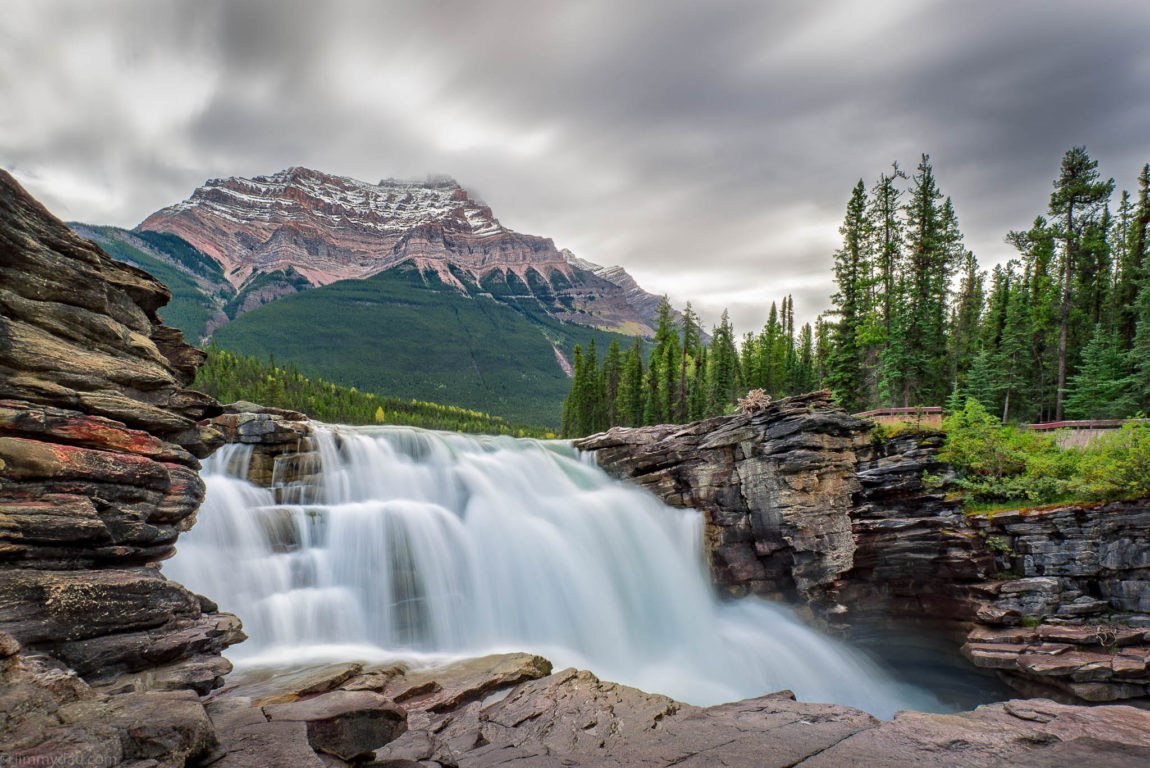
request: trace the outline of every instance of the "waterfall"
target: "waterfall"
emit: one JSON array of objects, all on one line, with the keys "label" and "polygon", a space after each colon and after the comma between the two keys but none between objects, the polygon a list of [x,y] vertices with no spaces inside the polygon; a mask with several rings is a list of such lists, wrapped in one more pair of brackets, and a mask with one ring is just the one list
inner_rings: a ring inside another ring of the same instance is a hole
[{"label": "waterfall", "polygon": [[540,653],[557,665],[587,668],[604,678],[705,706],[789,688],[804,700],[846,703],[885,717],[900,708],[939,709],[929,693],[890,680],[867,658],[799,622],[786,607],[753,598],[725,601],[716,597],[708,581],[702,550],[702,517],[695,511],[669,508],[646,492],[614,480],[566,443],[471,436],[403,428],[319,428],[317,436],[323,465],[318,486],[295,504],[276,504],[271,492],[244,481],[250,447],[228,445],[204,465],[207,495],[195,527],[181,537],[177,556],[163,566],[166,574],[240,616],[251,639],[228,652],[237,664],[297,663],[310,659],[443,658],[513,650]]}]

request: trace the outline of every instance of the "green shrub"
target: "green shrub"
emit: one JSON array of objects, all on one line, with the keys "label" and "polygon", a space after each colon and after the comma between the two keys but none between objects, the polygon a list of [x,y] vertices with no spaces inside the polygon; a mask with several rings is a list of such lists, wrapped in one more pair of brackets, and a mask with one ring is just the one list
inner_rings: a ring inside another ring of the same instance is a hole
[{"label": "green shrub", "polygon": [[1089,498],[1104,500],[1136,498],[1150,496],[1150,424],[1130,421],[1113,434],[1104,437],[1086,453],[1081,462],[1073,486],[1076,492]]},{"label": "green shrub", "polygon": [[944,420],[943,426],[947,439],[939,458],[952,465],[958,473],[957,483],[972,503],[1017,501],[1035,505],[1062,500],[1070,494],[1082,454],[1075,450],[1061,450],[1052,436],[1003,425],[978,401],[970,397],[962,409],[953,413]]}]

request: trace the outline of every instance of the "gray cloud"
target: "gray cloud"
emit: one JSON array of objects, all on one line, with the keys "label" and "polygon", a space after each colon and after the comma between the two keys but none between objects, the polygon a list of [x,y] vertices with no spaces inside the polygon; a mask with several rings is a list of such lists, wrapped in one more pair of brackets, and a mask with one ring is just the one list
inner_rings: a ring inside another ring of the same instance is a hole
[{"label": "gray cloud", "polygon": [[987,265],[1011,256],[1001,238],[1043,210],[1063,150],[1084,143],[1121,186],[1132,187],[1139,166],[1150,159],[1150,49],[1144,43],[1150,7],[1121,0],[947,3],[759,2],[755,0],[561,3],[524,0],[480,2],[121,2],[7,0],[0,22],[0,161],[62,217],[129,226],[213,176],[258,174],[300,164],[364,179],[449,173],[482,196],[509,227],[549,236],[589,260],[624,264],[649,289],[694,302],[711,323],[727,305],[740,331],[761,326],[770,302],[791,291],[801,319],[813,319],[830,294],[829,267],[849,189],[860,176],[869,183],[895,159],[912,169],[921,151],[931,153],[941,185],[953,197],[969,244]]}]

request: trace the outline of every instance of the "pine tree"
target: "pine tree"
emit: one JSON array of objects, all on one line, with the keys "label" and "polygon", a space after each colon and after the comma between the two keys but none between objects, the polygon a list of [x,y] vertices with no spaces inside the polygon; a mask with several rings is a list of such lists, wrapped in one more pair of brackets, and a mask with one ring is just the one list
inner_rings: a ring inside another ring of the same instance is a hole
[{"label": "pine tree", "polygon": [[950,333],[950,369],[952,388],[957,387],[968,371],[978,348],[981,315],[985,301],[984,288],[984,273],[979,271],[977,260],[972,252],[968,251],[965,255],[962,266],[962,277],[958,297],[958,305],[953,314]]},{"label": "pine tree", "polygon": [[1128,374],[1126,369],[1127,361],[1120,348],[1120,338],[1117,331],[1106,331],[1101,323],[1097,323],[1089,343],[1082,350],[1082,362],[1076,374],[1069,379],[1065,404],[1067,414],[1075,418],[1094,419],[1117,419],[1132,416],[1137,407],[1132,392],[1133,377]]},{"label": "pine tree", "polygon": [[897,182],[908,178],[895,162],[890,175],[882,174],[872,190],[869,214],[871,230],[875,240],[878,294],[876,300],[880,308],[880,321],[884,339],[890,337],[893,312],[893,303],[897,300],[895,288],[901,264],[903,241],[903,225],[900,214],[902,208],[900,200],[902,193],[897,186]]},{"label": "pine tree", "polygon": [[912,179],[911,195],[906,207],[907,224],[906,315],[902,341],[907,368],[904,383],[904,405],[938,403],[944,399],[951,389],[947,374],[946,357],[946,328],[950,278],[962,241],[952,203],[939,191],[929,157],[924,154]]},{"label": "pine tree", "polygon": [[689,416],[689,369],[693,360],[697,359],[701,342],[701,336],[698,321],[698,316],[694,313],[691,303],[688,301],[682,315],[681,322],[681,350],[679,356],[679,379],[676,408],[676,419],[681,422],[686,421]]},{"label": "pine tree", "polygon": [[1057,384],[1055,420],[1062,420],[1070,350],[1071,324],[1071,313],[1080,260],[1084,257],[1084,234],[1100,215],[1113,190],[1114,180],[1100,181],[1096,161],[1090,158],[1085,147],[1075,147],[1065,153],[1049,204],[1049,211],[1056,239],[1062,244],[1059,253],[1059,276],[1060,296]]},{"label": "pine tree", "polygon": [[709,379],[710,385],[710,394],[708,406],[708,415],[718,415],[723,413],[729,404],[733,404],[738,395],[737,389],[739,381],[738,354],[734,341],[734,333],[727,311],[723,311],[719,327],[713,329],[711,346]]},{"label": "pine tree", "polygon": [[1129,366],[1134,375],[1130,388],[1131,395],[1141,410],[1150,412],[1150,251],[1143,258],[1142,269],[1143,279],[1136,301],[1136,331],[1128,358]]},{"label": "pine tree", "polygon": [[837,289],[832,301],[838,320],[834,332],[830,358],[828,362],[828,382],[838,402],[850,411],[862,410],[866,400],[863,388],[863,356],[860,344],[860,332],[868,309],[867,300],[869,267],[867,207],[866,188],[861,178],[852,191],[844,219],[839,231],[843,238],[842,247],[835,253],[834,272]]},{"label": "pine tree", "polygon": [[999,377],[999,370],[988,351],[982,350],[974,356],[968,378],[964,388],[965,398],[975,399],[989,411],[996,411],[1002,384]]},{"label": "pine tree", "polygon": [[642,339],[637,336],[623,359],[616,406],[618,423],[627,426],[639,426],[643,423],[644,413],[644,370],[642,354]]},{"label": "pine tree", "polygon": [[617,339],[612,339],[603,367],[603,387],[606,409],[606,427],[612,427],[620,424],[619,403],[620,386],[623,372],[623,362],[620,348]]}]

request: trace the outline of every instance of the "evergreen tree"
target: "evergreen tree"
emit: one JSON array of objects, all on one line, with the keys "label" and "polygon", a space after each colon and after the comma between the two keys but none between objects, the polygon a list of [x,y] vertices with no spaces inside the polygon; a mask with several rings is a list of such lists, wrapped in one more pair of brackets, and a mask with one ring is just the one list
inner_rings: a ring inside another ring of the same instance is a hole
[{"label": "evergreen tree", "polygon": [[1120,338],[1117,331],[1106,331],[1102,324],[1097,323],[1090,341],[1082,351],[1082,363],[1075,375],[1069,379],[1065,404],[1067,414],[1075,418],[1092,419],[1107,419],[1126,418],[1137,409],[1132,393],[1133,378],[1126,372],[1126,360],[1120,348]]},{"label": "evergreen tree", "polygon": [[863,384],[863,356],[860,344],[860,333],[868,308],[867,302],[869,269],[867,203],[865,187],[861,178],[852,191],[844,219],[839,231],[843,238],[842,247],[835,253],[834,272],[837,289],[832,301],[838,321],[835,328],[828,368],[828,383],[837,401],[850,411],[862,410],[866,400]]},{"label": "evergreen tree", "polygon": [[1101,181],[1097,168],[1097,162],[1089,157],[1085,147],[1075,147],[1065,153],[1049,204],[1049,211],[1056,239],[1060,242],[1059,257],[1059,282],[1060,290],[1058,360],[1055,420],[1062,420],[1070,349],[1071,327],[1071,312],[1080,261],[1087,256],[1084,247],[1085,235],[1097,221],[1113,190],[1114,180]]},{"label": "evergreen tree", "polygon": [[616,405],[618,423],[625,426],[641,426],[644,418],[644,370],[642,354],[642,340],[637,336],[623,359]]},{"label": "evergreen tree", "polygon": [[[989,411],[996,410],[1002,386],[999,376],[999,370],[990,353],[985,350],[981,350],[973,358],[969,375],[964,389],[965,395],[962,404],[967,399],[974,399]],[[953,400],[947,403],[953,406]]]},{"label": "evergreen tree", "polygon": [[946,379],[946,328],[949,282],[956,251],[962,242],[953,206],[939,191],[929,157],[924,154],[912,179],[911,195],[906,208],[907,226],[906,320],[901,342],[905,348],[903,354],[906,366],[903,378],[903,405],[940,403],[952,389]]},{"label": "evergreen tree", "polygon": [[1143,279],[1136,301],[1136,331],[1128,358],[1129,366],[1134,374],[1130,389],[1131,394],[1141,410],[1150,412],[1150,253],[1146,253],[1142,266]]},{"label": "evergreen tree", "polygon": [[978,348],[981,316],[985,301],[984,290],[984,274],[979,271],[977,260],[972,252],[968,251],[965,255],[962,266],[962,278],[959,290],[958,305],[953,314],[950,335],[950,368],[952,387],[957,387],[968,371]]},{"label": "evergreen tree", "polygon": [[689,369],[698,357],[701,344],[701,335],[697,316],[694,312],[691,303],[688,301],[682,315],[681,324],[681,343],[679,381],[677,394],[676,417],[680,422],[687,420],[690,411],[689,396]]},{"label": "evergreen tree", "polygon": [[709,379],[710,387],[710,394],[707,411],[709,415],[718,415],[723,413],[728,406],[734,403],[738,395],[739,372],[738,367],[738,353],[734,341],[734,332],[727,311],[723,311],[719,327],[713,329],[711,346]]},{"label": "evergreen tree", "polygon": [[900,217],[902,192],[897,188],[897,182],[908,178],[895,162],[890,175],[882,174],[872,190],[869,212],[870,228],[874,237],[877,267],[877,283],[878,293],[876,300],[880,310],[880,322],[884,339],[890,337],[892,331],[893,303],[897,300],[895,288],[901,264],[903,240],[903,224]]}]

